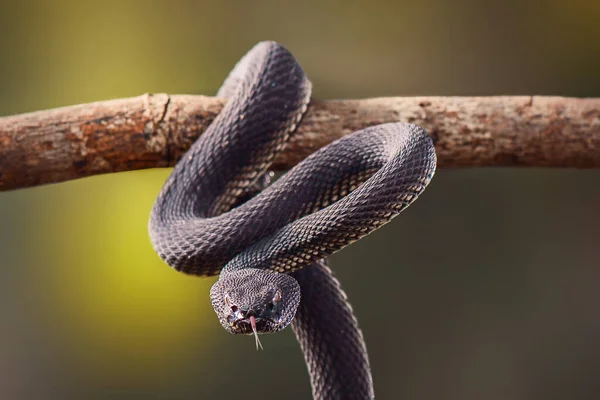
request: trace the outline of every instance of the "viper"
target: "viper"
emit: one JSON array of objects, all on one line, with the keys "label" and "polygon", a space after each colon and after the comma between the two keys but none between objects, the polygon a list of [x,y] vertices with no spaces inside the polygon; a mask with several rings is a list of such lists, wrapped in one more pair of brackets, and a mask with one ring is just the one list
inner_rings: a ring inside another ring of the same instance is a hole
[{"label": "viper", "polygon": [[[232,334],[254,334],[259,345],[258,334],[278,332],[291,324],[304,353],[315,399],[367,399],[375,396],[365,343],[347,298],[326,262],[326,257],[363,237],[388,222],[413,202],[424,190],[434,175],[436,158],[432,140],[422,128],[411,124],[393,123],[371,126],[343,137],[318,150],[272,183],[270,171],[274,159],[295,132],[309,106],[312,86],[305,73],[291,53],[277,42],[260,42],[238,62],[217,93],[228,100],[222,111],[175,166],[154,203],[149,224],[151,242],[162,259],[178,271],[199,276],[220,275],[210,291],[211,302],[222,326]],[[364,276],[375,273],[375,265],[364,265]]]}]

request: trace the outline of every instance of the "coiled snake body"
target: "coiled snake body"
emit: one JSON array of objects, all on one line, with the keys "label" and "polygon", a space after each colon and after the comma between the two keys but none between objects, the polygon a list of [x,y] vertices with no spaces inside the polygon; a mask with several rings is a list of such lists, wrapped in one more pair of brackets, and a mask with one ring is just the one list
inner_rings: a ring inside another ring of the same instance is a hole
[{"label": "coiled snake body", "polygon": [[422,129],[413,125],[396,123],[373,126],[339,139],[311,155],[271,185],[267,186],[269,166],[295,130],[309,104],[311,85],[293,56],[278,43],[261,41],[240,60],[217,94],[229,99],[226,106],[175,167],[154,204],[149,226],[151,240],[156,251],[169,265],[184,273],[206,276],[221,274],[211,289],[211,301],[222,325],[228,332],[245,334],[277,332],[291,323],[305,356],[315,399],[365,399],[373,397],[373,387],[366,348],[356,320],[344,294],[325,262],[325,257],[366,235],[390,220],[417,198],[434,175],[436,159],[432,141]]}]

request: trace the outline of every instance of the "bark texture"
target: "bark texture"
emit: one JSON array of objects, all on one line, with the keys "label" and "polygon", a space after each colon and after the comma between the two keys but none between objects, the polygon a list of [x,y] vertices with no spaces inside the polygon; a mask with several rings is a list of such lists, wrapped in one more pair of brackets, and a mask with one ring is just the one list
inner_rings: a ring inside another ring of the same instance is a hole
[{"label": "bark texture", "polygon": [[[600,168],[600,98],[587,99],[534,96],[494,97],[405,97],[352,100],[313,100],[305,117],[287,149],[274,162],[277,169],[288,169],[319,148],[334,140],[364,127],[387,122],[410,122],[424,127],[435,139],[439,167],[510,166]],[[8,190],[64,181],[100,174],[174,165],[220,111],[225,103],[224,99],[195,95],[146,94],[138,97],[98,102],[0,118],[0,190]]]}]

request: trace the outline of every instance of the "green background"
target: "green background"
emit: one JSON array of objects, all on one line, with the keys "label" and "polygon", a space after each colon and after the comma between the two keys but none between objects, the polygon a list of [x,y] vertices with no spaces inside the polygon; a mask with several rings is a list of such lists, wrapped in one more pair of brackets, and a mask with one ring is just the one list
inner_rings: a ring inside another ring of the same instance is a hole
[{"label": "green background", "polygon": [[[600,2],[587,0],[510,2],[448,1],[443,0],[368,2],[332,1],[277,2],[183,1],[39,1],[3,2],[0,6],[0,115],[154,92],[213,94],[236,61],[258,40],[278,40],[292,51],[313,81],[315,98],[426,95],[506,95],[529,94],[600,97]],[[351,299],[368,343],[378,399],[516,399],[597,398],[600,391],[600,244],[600,171],[489,168],[439,171],[421,199],[390,224],[333,257],[331,262]],[[310,389],[303,359],[291,330],[262,338],[265,351],[256,352],[253,338],[230,336],[221,328],[209,304],[208,291],[214,279],[191,278],[171,270],[154,254],[146,232],[150,208],[169,170],[154,170],[116,174],[0,194],[0,399],[221,399],[310,398]]]}]

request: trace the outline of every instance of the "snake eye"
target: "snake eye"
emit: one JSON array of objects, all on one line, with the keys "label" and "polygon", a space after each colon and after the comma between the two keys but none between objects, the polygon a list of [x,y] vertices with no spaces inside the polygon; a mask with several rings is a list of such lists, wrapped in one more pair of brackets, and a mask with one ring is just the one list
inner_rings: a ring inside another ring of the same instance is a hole
[{"label": "snake eye", "polygon": [[271,312],[271,310],[272,312],[274,308],[274,304],[271,302],[269,302],[266,307],[267,311]]},{"label": "snake eye", "polygon": [[279,291],[278,290],[275,294],[275,296],[273,298],[273,303],[279,303],[281,300],[281,295]]}]

